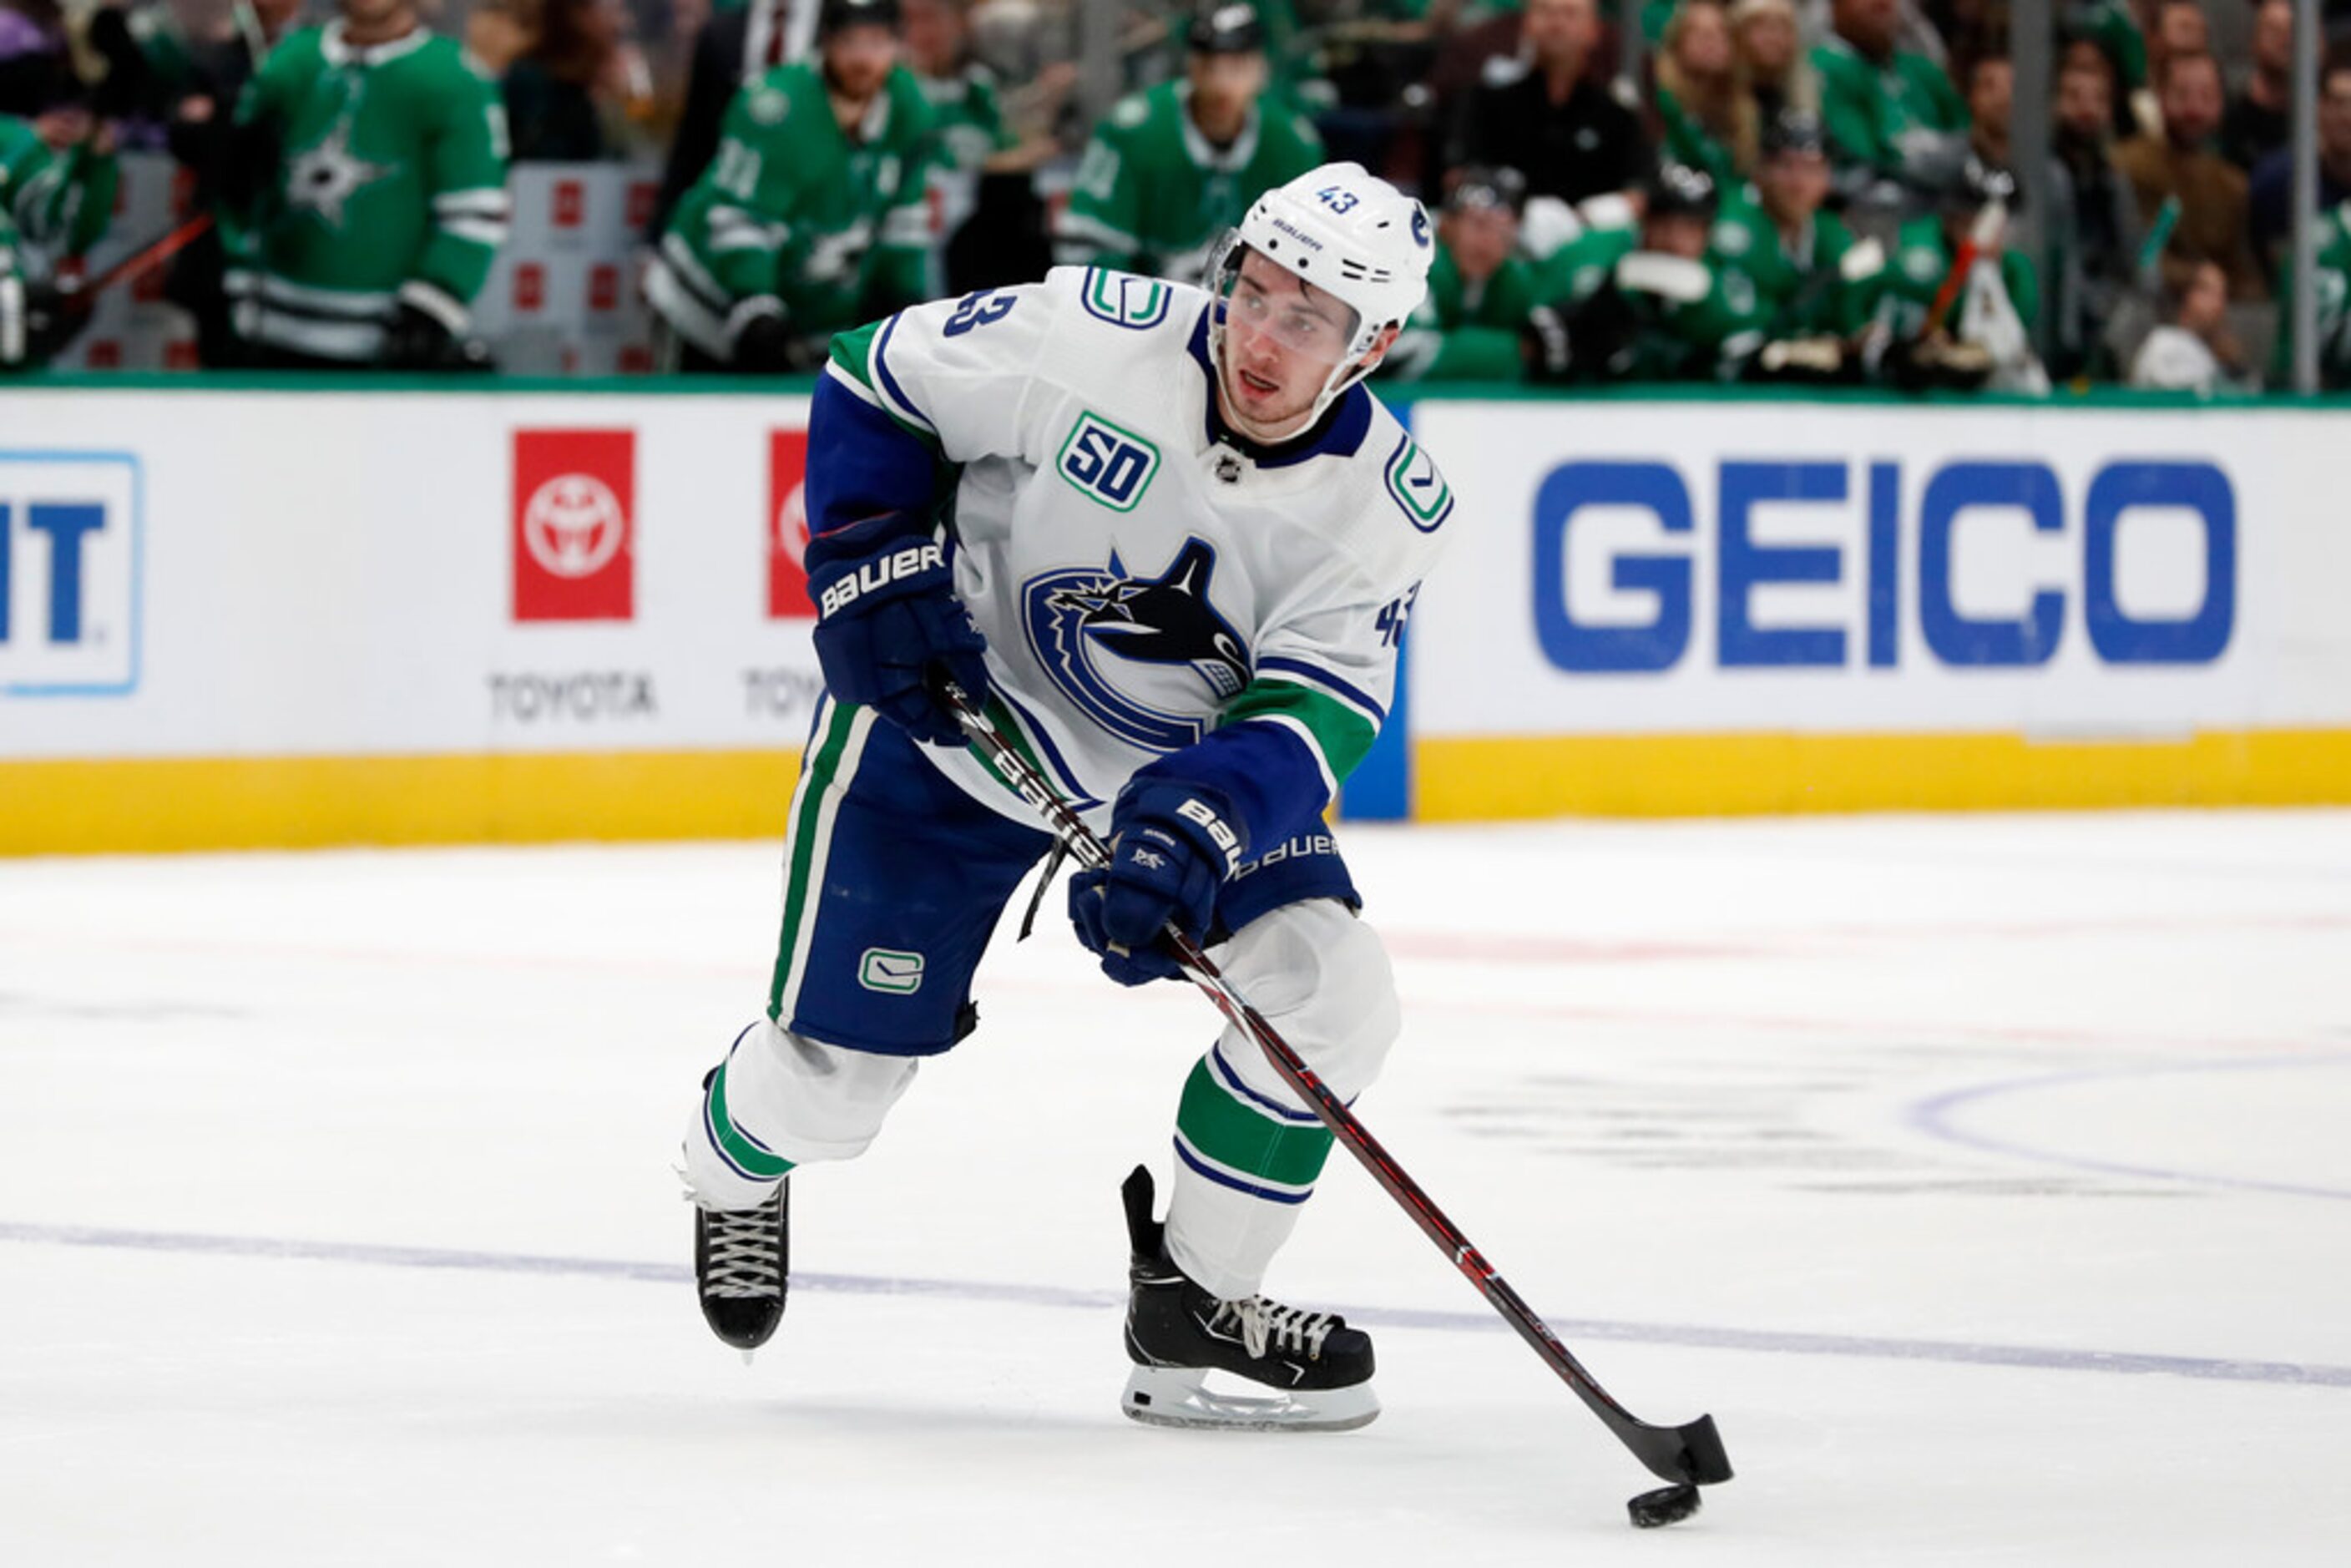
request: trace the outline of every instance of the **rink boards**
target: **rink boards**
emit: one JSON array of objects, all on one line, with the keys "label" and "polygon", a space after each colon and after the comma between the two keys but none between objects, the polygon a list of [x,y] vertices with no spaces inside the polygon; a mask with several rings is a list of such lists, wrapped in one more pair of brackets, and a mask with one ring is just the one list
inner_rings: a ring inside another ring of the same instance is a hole
[{"label": "rink boards", "polygon": [[[1347,800],[1349,815],[1427,818],[2351,800],[2351,533],[2343,519],[2345,412],[2318,405],[2244,409],[1510,398],[1419,400],[1409,416],[1452,491],[1416,518],[1456,536],[1411,611],[1405,699]],[[625,382],[486,384],[479,391],[254,382],[204,389],[138,381],[0,394],[0,851],[777,834],[817,686],[799,557],[806,397]]]}]

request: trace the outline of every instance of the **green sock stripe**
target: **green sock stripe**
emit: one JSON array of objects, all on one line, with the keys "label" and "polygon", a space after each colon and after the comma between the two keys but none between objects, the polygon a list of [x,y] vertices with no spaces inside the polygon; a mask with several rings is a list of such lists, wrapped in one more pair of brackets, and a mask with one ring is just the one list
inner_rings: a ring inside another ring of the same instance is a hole
[{"label": "green sock stripe", "polygon": [[728,1160],[744,1172],[759,1178],[778,1178],[793,1169],[793,1163],[753,1144],[734,1125],[726,1098],[726,1068],[723,1064],[712,1079],[707,1113],[707,1124],[717,1144]]},{"label": "green sock stripe", "polygon": [[1196,1064],[1184,1089],[1177,1115],[1177,1132],[1194,1153],[1232,1172],[1274,1185],[1301,1189],[1310,1188],[1319,1177],[1334,1139],[1324,1126],[1286,1124],[1267,1116],[1229,1092],[1216,1080],[1204,1060]]},{"label": "green sock stripe", "polygon": [[789,829],[786,894],[777,956],[771,978],[768,1016],[782,1023],[783,999],[788,989],[800,928],[812,902],[810,878],[824,808],[861,709],[834,702],[824,734],[807,768],[801,786],[800,800]]}]

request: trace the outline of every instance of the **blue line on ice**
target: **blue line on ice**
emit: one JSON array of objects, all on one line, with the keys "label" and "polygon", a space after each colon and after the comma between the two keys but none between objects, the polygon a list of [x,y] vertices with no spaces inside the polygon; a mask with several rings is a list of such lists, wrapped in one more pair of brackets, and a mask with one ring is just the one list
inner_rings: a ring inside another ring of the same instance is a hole
[{"label": "blue line on ice", "polygon": [[[1550,1319],[1562,1339],[1652,1343],[1739,1351],[2188,1377],[2212,1381],[2351,1387],[2351,1366],[2330,1365],[1595,1320]],[[504,1273],[579,1276],[681,1284],[689,1277],[685,1265],[356,1243],[156,1232],[0,1221],[0,1242]],[[795,1273],[795,1289],[867,1295],[909,1295],[1107,1311],[1123,1301],[1123,1292],[996,1282]],[[1500,1331],[1506,1326],[1499,1316],[1487,1313],[1344,1306],[1335,1310],[1368,1325],[1445,1331]]]},{"label": "blue line on ice", "polygon": [[2351,1200],[2351,1188],[2285,1182],[2094,1158],[2013,1138],[1968,1130],[1956,1124],[1959,1110],[1998,1098],[2092,1082],[2122,1082],[2183,1073],[2262,1071],[2282,1069],[2339,1068],[2351,1063],[2351,1055],[2303,1055],[2254,1060],[2162,1063],[2118,1069],[2106,1068],[2032,1075],[1974,1085],[1937,1094],[1909,1108],[1910,1124],[1931,1136],[1966,1147],[2101,1175],[2183,1182],[2228,1189]]}]

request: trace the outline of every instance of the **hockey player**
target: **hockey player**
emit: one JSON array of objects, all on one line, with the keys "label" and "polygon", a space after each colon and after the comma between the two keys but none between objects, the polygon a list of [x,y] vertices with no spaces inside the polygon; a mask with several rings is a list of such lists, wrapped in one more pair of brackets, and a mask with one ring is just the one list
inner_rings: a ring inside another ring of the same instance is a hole
[{"label": "hockey player", "polygon": [[[33,121],[0,114],[0,371],[39,366],[63,349],[88,318],[88,308],[57,280],[57,263],[89,250],[103,236],[110,218],[119,172],[107,133],[83,134],[61,152],[49,148]],[[72,118],[61,115],[55,123],[71,127]]]},{"label": "hockey player", "polygon": [[1820,122],[1803,110],[1784,110],[1763,129],[1751,198],[1725,202],[1709,240],[1710,257],[1724,276],[1727,297],[1742,303],[1759,345],[1745,371],[1757,379],[1844,380],[1852,341],[1869,321],[1884,269],[1883,250],[1873,242],[1859,246],[1844,223],[1821,206],[1830,191],[1831,176]]},{"label": "hockey player", "polygon": [[1656,382],[1715,379],[1752,348],[1750,301],[1731,292],[1738,286],[1705,261],[1708,231],[1719,204],[1713,182],[1700,170],[1667,163],[1649,181],[1639,229],[1593,229],[1552,254],[1537,271],[1537,307],[1528,319],[1525,340],[1530,378],[1549,382],[1625,380]]},{"label": "hockey player", "polygon": [[913,75],[899,63],[897,0],[824,0],[815,60],[777,67],[745,89],[729,108],[716,158],[678,205],[646,277],[646,297],[677,340],[679,369],[772,373],[816,369],[830,334],[929,294],[932,234],[925,184],[934,147],[935,117]]},{"label": "hockey player", "polygon": [[236,111],[236,141],[223,196],[233,322],[255,362],[285,367],[486,368],[487,360],[471,336],[470,308],[507,232],[507,140],[499,91],[453,40],[432,34],[411,0],[341,0],[338,20],[287,36],[251,78]]},{"label": "hockey player", "polygon": [[[1886,380],[1905,390],[1971,390],[2005,376],[2004,365],[2022,346],[2013,331],[1990,332],[1987,320],[2006,324],[2032,321],[2038,308],[2039,276],[2029,256],[2005,246],[2006,212],[2016,192],[2011,176],[1970,156],[1964,166],[1958,190],[1944,198],[1938,211],[1902,225],[1878,300],[1871,353]],[[1972,257],[1963,275],[1958,268],[1962,255]]]},{"label": "hockey player", "polygon": [[1516,253],[1525,183],[1514,169],[1471,166],[1454,172],[1452,188],[1438,221],[1438,238],[1426,299],[1383,363],[1382,375],[1395,380],[1518,380],[1522,373],[1521,331],[1536,302],[1533,269]]},{"label": "hockey player", "polygon": [[1311,124],[1269,91],[1263,26],[1251,5],[1232,0],[1199,10],[1188,28],[1186,78],[1122,99],[1094,131],[1055,232],[1055,259],[1064,265],[1096,266],[1189,281],[1200,278],[1209,250],[1260,193],[1286,183],[1322,162],[1322,142]]},{"label": "hockey player", "polygon": [[[1440,473],[1362,383],[1420,301],[1433,243],[1425,210],[1353,164],[1334,164],[1260,196],[1216,255],[1207,290],[1099,269],[1055,268],[1043,282],[920,307],[836,339],[811,412],[808,567],[825,687],[793,804],[781,939],[768,1009],[708,1077],[685,1143],[701,1301],[719,1337],[748,1349],[772,1334],[785,1303],[784,1180],[798,1166],[862,1154],[924,1057],[948,1050],[976,1026],[970,980],[1002,907],[1051,843],[1031,810],[967,751],[927,677],[940,669],[977,697],[1113,846],[1112,864],[1071,879],[1068,905],[1080,939],[1122,985],[1174,975],[1163,927],[1194,935],[1343,1099],[1364,1091],[1400,1026],[1392,975],[1321,815],[1384,721],[1404,617],[1446,534],[1453,500]],[[1333,1140],[1240,1033],[1228,1030],[1192,1071],[1176,1112],[1174,1190],[1165,1226],[1152,1219],[1152,1178],[1140,1169],[1124,1190],[1132,1246],[1127,1413],[1147,1422],[1343,1428],[1374,1416],[1370,1338],[1335,1316],[1280,1305],[1258,1293],[1264,1272],[1311,1191]],[[1201,1387],[1216,1367],[1269,1386],[1262,1398],[1223,1398]]]}]

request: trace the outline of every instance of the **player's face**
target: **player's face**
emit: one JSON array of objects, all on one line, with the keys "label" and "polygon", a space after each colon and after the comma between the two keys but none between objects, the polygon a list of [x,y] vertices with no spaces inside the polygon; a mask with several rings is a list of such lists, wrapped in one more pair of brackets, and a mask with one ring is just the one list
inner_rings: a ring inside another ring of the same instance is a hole
[{"label": "player's face", "polygon": [[1303,425],[1315,400],[1345,354],[1355,327],[1353,308],[1252,252],[1245,256],[1226,305],[1219,402],[1228,422],[1251,439],[1275,442],[1295,434]]},{"label": "player's face", "polygon": [[1212,53],[1196,51],[1187,56],[1186,73],[1191,90],[1191,110],[1196,121],[1212,140],[1228,140],[1238,133],[1249,110],[1265,89],[1268,68],[1263,54],[1251,51]]},{"label": "player's face", "polygon": [[1868,56],[1882,57],[1893,47],[1897,17],[1896,0],[1833,0],[1833,16],[1835,30]]},{"label": "player's face", "polygon": [[2060,78],[2055,118],[2060,127],[2082,140],[2100,140],[2110,124],[2110,95],[2104,76],[2094,70],[2068,69]]},{"label": "player's face", "polygon": [[1693,76],[1708,80],[1729,72],[1733,59],[1728,18],[1720,5],[1697,2],[1682,6],[1680,26],[1676,37],[1676,53],[1682,66]]},{"label": "player's face", "polygon": [[872,25],[858,25],[841,29],[824,41],[822,47],[823,68],[833,89],[852,102],[869,99],[880,90],[898,57],[898,38],[888,27]]},{"label": "player's face", "polygon": [[1675,213],[1646,219],[1643,225],[1644,248],[1693,260],[1701,259],[1706,250],[1709,226],[1707,218],[1695,214]]},{"label": "player's face", "polygon": [[1442,223],[1442,237],[1464,278],[1481,281],[1496,273],[1516,246],[1519,221],[1510,207],[1497,205],[1466,207],[1447,214]]},{"label": "player's face", "polygon": [[1787,151],[1765,161],[1757,168],[1757,184],[1767,211],[1777,221],[1785,224],[1809,219],[1825,200],[1830,185],[1830,171],[1825,156],[1818,152]]},{"label": "player's face", "polygon": [[1775,79],[1792,66],[1795,58],[1798,35],[1792,17],[1775,10],[1751,13],[1739,24],[1739,42],[1750,68]]},{"label": "player's face", "polygon": [[962,51],[965,25],[961,11],[949,0],[903,0],[902,8],[904,43],[910,65],[920,74],[936,78],[952,73]]},{"label": "player's face", "polygon": [[1590,52],[1597,38],[1598,26],[1593,0],[1527,0],[1523,10],[1522,38],[1530,52],[1543,64],[1581,62]]},{"label": "player's face", "polygon": [[340,11],[347,24],[371,34],[387,29],[405,14],[413,13],[413,0],[340,0]]},{"label": "player's face", "polygon": [[2320,150],[2328,159],[2339,162],[2351,156],[2351,71],[2336,70],[2328,73],[2323,81],[2317,110],[2317,127]]},{"label": "player's face", "polygon": [[2207,57],[2175,62],[2162,94],[2161,104],[2166,125],[2176,143],[2184,146],[2200,142],[2218,131],[2223,109],[2222,89],[2217,68]]}]

